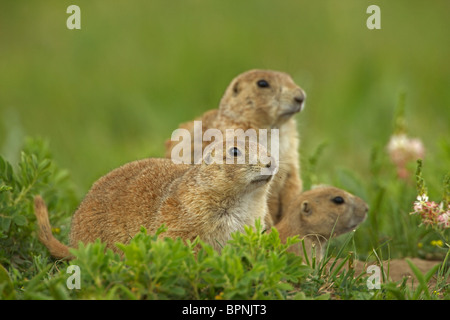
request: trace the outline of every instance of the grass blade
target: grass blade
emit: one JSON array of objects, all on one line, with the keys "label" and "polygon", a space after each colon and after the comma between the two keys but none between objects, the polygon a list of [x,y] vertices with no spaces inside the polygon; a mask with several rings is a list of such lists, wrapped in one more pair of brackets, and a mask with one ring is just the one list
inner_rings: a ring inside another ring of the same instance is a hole
[{"label": "grass blade", "polygon": [[406,259],[406,261],[410,267],[419,282],[419,285],[413,295],[413,300],[417,300],[422,292],[423,290],[425,294],[427,299],[431,299],[431,297],[428,289],[427,284],[431,278],[435,273],[438,269],[440,265],[436,265],[431,269],[424,275],[418,268],[418,267],[414,265],[410,259]]}]

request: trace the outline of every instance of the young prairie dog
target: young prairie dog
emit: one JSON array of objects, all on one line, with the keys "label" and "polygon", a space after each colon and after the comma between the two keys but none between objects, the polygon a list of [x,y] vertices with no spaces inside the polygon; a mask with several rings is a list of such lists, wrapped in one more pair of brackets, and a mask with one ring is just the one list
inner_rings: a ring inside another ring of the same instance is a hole
[{"label": "young prairie dog", "polygon": [[[299,155],[298,151],[299,141],[296,121],[293,116],[302,110],[306,96],[304,92],[292,79],[287,73],[267,70],[250,70],[235,77],[228,86],[220,102],[219,108],[208,111],[196,120],[202,122],[200,141],[191,140],[191,154],[187,154],[187,163],[194,155],[194,143],[205,148],[209,142],[203,140],[201,136],[208,129],[217,129],[224,132],[228,129],[241,129],[245,131],[249,129],[267,129],[270,135],[270,129],[279,129],[279,169],[272,183],[268,202],[270,215],[267,221],[277,223],[288,209],[288,205],[293,201],[296,195],[302,191],[302,184],[299,171]],[[166,140],[166,157],[171,158],[173,149],[180,142],[176,141]],[[180,129],[187,129],[194,138],[194,121],[190,121],[179,126]],[[270,143],[272,138],[268,137],[266,142]],[[267,146],[268,151],[272,149]],[[276,157],[273,151],[272,156]]]},{"label": "young prairie dog", "polygon": [[[198,237],[218,250],[228,241],[232,232],[244,230],[244,225],[254,225],[256,219],[263,221],[267,211],[267,196],[272,174],[261,175],[261,170],[276,165],[262,163],[256,150],[263,147],[256,143],[237,141],[232,141],[229,148],[220,153],[213,148],[203,156],[203,163],[190,165],[184,164],[175,164],[169,159],[152,158],[129,163],[112,171],[95,182],[75,213],[72,220],[70,235],[70,247],[77,247],[79,241],[86,243],[93,242],[98,239],[107,244],[107,248],[117,251],[115,243],[127,243],[144,226],[149,233],[153,233],[164,223],[168,230],[162,236],[192,240]],[[39,229],[39,238],[55,258],[64,258],[70,256],[69,248],[58,241],[52,235],[46,207],[41,197],[37,196],[35,200],[35,208]],[[226,142],[214,144],[224,146]],[[241,159],[245,164],[238,164]]]},{"label": "young prairie dog", "polygon": [[[323,257],[327,242],[331,237],[338,236],[353,230],[361,223],[365,220],[368,210],[368,206],[362,199],[343,190],[333,187],[325,186],[321,186],[300,194],[291,205],[293,209],[275,226],[279,232],[281,241],[285,242],[288,237],[299,235],[300,239],[304,239],[309,258],[312,252],[312,247],[314,244],[316,256],[320,259]],[[291,251],[303,255],[302,243],[296,243],[288,249]]]}]

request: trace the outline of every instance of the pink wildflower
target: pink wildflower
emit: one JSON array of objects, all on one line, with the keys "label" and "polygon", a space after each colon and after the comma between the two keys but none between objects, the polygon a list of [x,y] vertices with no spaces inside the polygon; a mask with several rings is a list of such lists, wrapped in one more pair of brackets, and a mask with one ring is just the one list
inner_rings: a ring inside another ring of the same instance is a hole
[{"label": "pink wildflower", "polygon": [[418,159],[423,158],[425,151],[424,147],[420,139],[412,139],[408,137],[403,133],[392,135],[387,146],[387,149],[392,162],[396,165],[399,178],[405,179],[410,175],[406,168],[407,163]]},{"label": "pink wildflower", "polygon": [[423,208],[428,200],[428,196],[425,194],[421,195],[420,194],[417,198],[417,201],[414,202],[414,213],[419,213]]},{"label": "pink wildflower", "polygon": [[450,228],[450,208],[446,213],[443,209],[443,203],[439,204],[433,201],[428,201],[428,196],[424,194],[417,197],[417,202],[416,200],[413,204],[414,211],[410,214],[418,214],[421,216],[423,224],[433,226],[439,226],[445,228]]},{"label": "pink wildflower", "polygon": [[[447,211],[438,216],[438,224],[444,228],[450,228],[450,204],[449,207]],[[443,211],[442,206],[441,204],[441,211]]]}]

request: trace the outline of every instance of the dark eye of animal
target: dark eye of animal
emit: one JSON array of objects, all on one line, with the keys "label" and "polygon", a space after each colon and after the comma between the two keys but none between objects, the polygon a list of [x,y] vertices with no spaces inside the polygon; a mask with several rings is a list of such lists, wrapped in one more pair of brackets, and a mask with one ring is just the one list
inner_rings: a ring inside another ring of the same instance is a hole
[{"label": "dark eye of animal", "polygon": [[262,79],[262,80],[257,81],[257,83],[258,87],[262,88],[266,88],[269,87],[269,83],[265,80]]},{"label": "dark eye of animal", "polygon": [[241,151],[236,147],[233,147],[229,149],[229,154],[234,157],[237,157],[241,155]]},{"label": "dark eye of animal", "polygon": [[344,199],[342,197],[338,196],[335,197],[331,200],[336,204],[342,204],[344,203]]}]

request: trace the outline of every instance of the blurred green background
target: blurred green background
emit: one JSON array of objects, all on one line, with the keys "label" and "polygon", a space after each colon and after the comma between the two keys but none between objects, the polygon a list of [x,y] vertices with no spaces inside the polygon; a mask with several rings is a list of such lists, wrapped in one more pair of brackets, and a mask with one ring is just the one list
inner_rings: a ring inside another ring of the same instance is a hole
[{"label": "blurred green background", "polygon": [[[288,1],[249,0],[209,1],[133,1],[114,3],[103,1],[52,1],[2,1],[0,8],[0,153],[12,162],[16,161],[25,136],[40,136],[47,140],[59,167],[68,168],[82,196],[101,175],[124,163],[149,156],[163,156],[164,142],[178,125],[216,107],[226,87],[235,75],[252,68],[275,69],[289,73],[308,94],[306,109],[298,116],[302,157],[309,157],[322,142],[328,143],[317,168],[325,177],[332,177],[337,167],[350,168],[361,177],[367,176],[372,147],[384,148],[392,132],[394,111],[400,92],[406,92],[406,115],[410,135],[423,139],[437,182],[449,167],[448,158],[441,158],[441,145],[450,139],[450,1],[358,1],[354,0]],[[373,3],[381,7],[381,30],[368,30],[366,8]],[[68,30],[66,9],[71,3],[81,7],[81,30]]]}]

